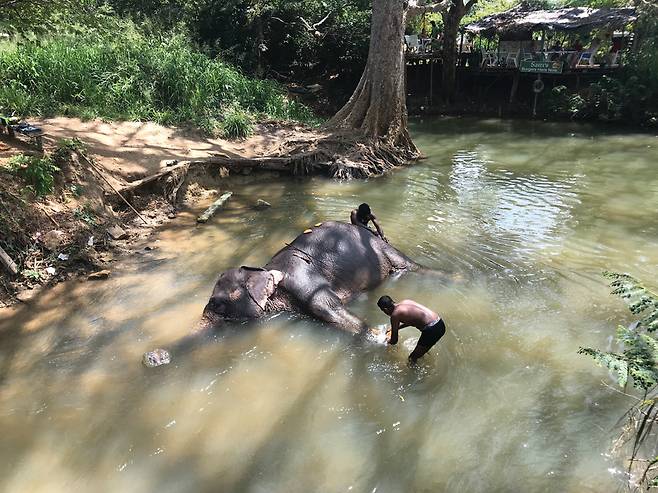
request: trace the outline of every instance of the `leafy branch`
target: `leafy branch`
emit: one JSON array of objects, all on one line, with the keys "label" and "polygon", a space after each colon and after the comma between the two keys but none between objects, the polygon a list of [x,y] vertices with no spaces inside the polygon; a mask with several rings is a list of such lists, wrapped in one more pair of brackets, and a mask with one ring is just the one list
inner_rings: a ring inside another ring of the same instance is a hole
[{"label": "leafy branch", "polygon": [[601,366],[605,367],[616,376],[617,382],[621,387],[625,387],[630,375],[634,387],[642,391],[643,397],[633,404],[624,416],[626,423],[616,444],[614,449],[632,441],[628,472],[631,473],[634,465],[644,464],[639,470],[639,489],[643,491],[658,485],[658,456],[647,459],[638,458],[647,439],[651,436],[654,424],[658,421],[658,396],[656,392],[658,385],[658,340],[649,334],[658,328],[658,295],[646,287],[639,281],[630,275],[604,271],[603,275],[610,280],[611,294],[616,295],[626,302],[632,314],[641,317],[627,327],[617,326],[616,339],[623,347],[622,353],[605,352],[592,348],[580,348],[578,352],[590,356]]}]

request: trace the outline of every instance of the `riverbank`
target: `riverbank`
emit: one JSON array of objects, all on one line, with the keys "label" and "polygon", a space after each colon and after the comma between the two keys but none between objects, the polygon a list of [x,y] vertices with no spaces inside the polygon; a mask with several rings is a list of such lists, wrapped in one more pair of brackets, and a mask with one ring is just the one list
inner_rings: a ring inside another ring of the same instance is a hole
[{"label": "riverbank", "polygon": [[[280,153],[289,142],[312,137],[315,131],[300,125],[276,123],[258,124],[252,137],[245,140],[233,141],[210,137],[191,129],[164,126],[149,122],[108,122],[59,117],[29,120],[44,130],[44,154],[28,142],[3,136],[0,140],[0,229],[3,233],[0,244],[16,265],[15,274],[7,266],[0,267],[0,307],[30,301],[42,288],[69,279],[101,279],[111,275],[112,266],[119,258],[155,247],[148,242],[153,231],[175,217],[179,208],[201,200],[207,200],[223,190],[222,180],[232,173],[250,174],[253,168],[244,166],[234,170],[215,164],[190,169],[180,163],[217,158],[241,160]],[[42,197],[28,191],[26,182],[11,171],[12,158],[19,155],[37,157],[59,155],[52,192]],[[62,141],[68,144],[62,152]]]}]

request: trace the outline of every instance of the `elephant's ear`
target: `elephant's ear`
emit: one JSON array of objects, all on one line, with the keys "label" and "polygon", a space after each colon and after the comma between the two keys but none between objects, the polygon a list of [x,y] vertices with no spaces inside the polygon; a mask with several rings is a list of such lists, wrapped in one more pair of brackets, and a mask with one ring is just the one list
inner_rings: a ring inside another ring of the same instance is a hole
[{"label": "elephant's ear", "polygon": [[282,272],[275,270],[267,271],[269,270],[261,269],[263,270],[254,271],[248,278],[246,282],[246,286],[250,296],[264,312],[267,301],[274,292],[277,286],[284,276]]}]

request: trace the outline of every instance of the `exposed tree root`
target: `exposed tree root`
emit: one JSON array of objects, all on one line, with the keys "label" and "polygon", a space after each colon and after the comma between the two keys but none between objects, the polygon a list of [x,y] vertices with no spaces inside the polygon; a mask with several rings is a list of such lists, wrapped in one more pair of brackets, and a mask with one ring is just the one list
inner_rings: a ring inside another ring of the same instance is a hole
[{"label": "exposed tree root", "polygon": [[161,189],[166,199],[172,204],[176,204],[178,192],[187,178],[188,172],[193,168],[204,167],[208,170],[222,168],[230,173],[244,169],[274,171],[297,176],[323,175],[338,179],[360,179],[379,176],[397,167],[406,165],[420,158],[420,153],[408,136],[402,138],[394,145],[387,139],[366,139],[340,132],[311,139],[288,142],[285,148],[281,148],[279,155],[249,158],[222,155],[205,158],[179,162],[165,168],[150,176],[126,184],[118,190],[122,195],[128,196],[148,186]]}]

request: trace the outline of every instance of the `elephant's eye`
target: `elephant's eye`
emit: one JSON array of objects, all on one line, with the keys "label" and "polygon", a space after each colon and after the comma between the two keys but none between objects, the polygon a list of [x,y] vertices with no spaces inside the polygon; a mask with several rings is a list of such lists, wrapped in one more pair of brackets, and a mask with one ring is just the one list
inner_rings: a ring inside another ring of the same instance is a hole
[{"label": "elephant's eye", "polygon": [[241,296],[241,290],[236,288],[237,289],[235,289],[229,293],[229,298],[231,301],[235,301],[239,299]]}]

